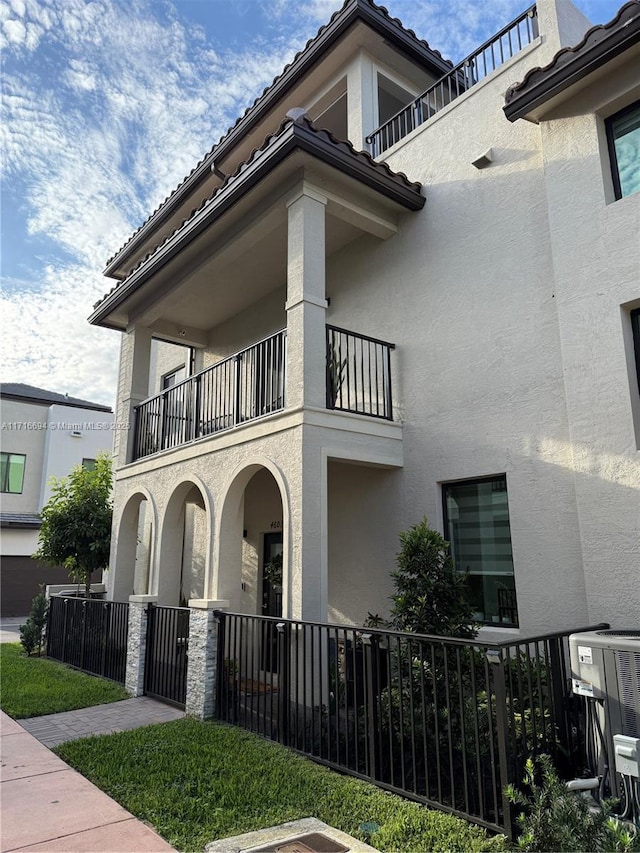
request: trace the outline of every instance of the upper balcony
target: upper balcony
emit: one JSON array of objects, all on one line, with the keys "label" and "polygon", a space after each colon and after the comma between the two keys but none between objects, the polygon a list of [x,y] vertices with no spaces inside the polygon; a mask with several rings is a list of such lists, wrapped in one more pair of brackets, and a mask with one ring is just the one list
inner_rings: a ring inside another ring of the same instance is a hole
[{"label": "upper balcony", "polygon": [[[135,433],[132,462],[162,451],[176,448],[279,412],[286,408],[286,351],[287,333],[285,329],[225,359],[148,399],[135,408]],[[380,340],[326,325],[326,408],[392,421],[391,355],[394,345]]]},{"label": "upper balcony", "polygon": [[372,157],[377,157],[394,145],[445,107],[485,78],[535,40],[539,35],[537,7],[533,5],[446,73],[437,81],[366,137]]}]

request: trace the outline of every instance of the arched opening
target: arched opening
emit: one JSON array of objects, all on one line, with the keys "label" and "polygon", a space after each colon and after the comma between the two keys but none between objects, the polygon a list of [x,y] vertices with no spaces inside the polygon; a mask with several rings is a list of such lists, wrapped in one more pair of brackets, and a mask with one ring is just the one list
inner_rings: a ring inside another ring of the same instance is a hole
[{"label": "arched opening", "polygon": [[205,597],[211,538],[211,524],[204,489],[192,481],[186,481],[177,487],[169,500],[163,518],[159,557],[156,575],[153,579],[152,586],[160,604],[186,606],[190,599],[201,599]]},{"label": "arched opening", "polygon": [[285,582],[287,575],[287,554],[288,546],[285,519],[286,515],[282,487],[272,472],[262,465],[256,464],[247,467],[236,476],[226,494],[220,524],[217,584],[218,598],[228,600],[231,611],[258,615],[281,616],[286,605]]},{"label": "arched opening", "polygon": [[117,533],[115,558],[112,564],[113,577],[110,585],[112,598],[117,601],[126,601],[131,594],[147,594],[149,590],[155,521],[155,508],[149,496],[143,493],[136,493],[129,498],[122,512]]}]

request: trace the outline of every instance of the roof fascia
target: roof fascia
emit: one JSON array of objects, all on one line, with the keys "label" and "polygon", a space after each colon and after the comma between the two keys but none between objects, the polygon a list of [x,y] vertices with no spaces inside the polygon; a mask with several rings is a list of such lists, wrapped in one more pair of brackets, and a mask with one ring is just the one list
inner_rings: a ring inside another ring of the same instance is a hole
[{"label": "roof fascia", "polygon": [[395,46],[423,65],[427,65],[439,76],[448,72],[452,67],[450,63],[426,47],[411,33],[367,0],[354,0],[344,7],[326,27],[298,57],[263,94],[256,102],[172,194],[156,213],[140,229],[104,269],[103,274],[109,277],[117,277],[117,270],[121,263],[135,251],[153,231],[170,217],[180,205],[210,174],[213,164],[227,156],[240,139],[256,125],[282,96],[286,93],[351,26],[361,20]]},{"label": "roof fascia", "polygon": [[281,134],[273,139],[267,148],[259,154],[254,162],[250,162],[227,186],[221,188],[210,204],[205,204],[183,228],[175,234],[117,288],[101,302],[88,319],[93,325],[108,325],[104,321],[107,316],[156,272],[174,257],[192,240],[224,214],[291,154],[296,150],[302,150],[377,191],[406,208],[415,211],[421,209],[425,203],[425,198],[416,189],[398,182],[390,175],[385,175],[381,167],[367,162],[327,140],[320,138],[317,133],[299,123],[292,122]]},{"label": "roof fascia", "polygon": [[539,82],[504,105],[503,110],[508,120],[514,122],[521,118],[526,118],[537,108],[564,91],[636,44],[640,39],[640,15],[637,15],[623,25],[612,30],[601,40],[579,52],[571,59],[558,67],[550,69]]},{"label": "roof fascia", "polygon": [[3,399],[26,403],[39,405],[48,408],[54,405],[58,405],[73,408],[77,408],[108,413],[114,413],[110,407],[99,404],[94,404],[87,402],[70,402],[65,400],[61,400],[48,398],[39,398],[26,395],[22,395],[2,392],[0,396]]}]

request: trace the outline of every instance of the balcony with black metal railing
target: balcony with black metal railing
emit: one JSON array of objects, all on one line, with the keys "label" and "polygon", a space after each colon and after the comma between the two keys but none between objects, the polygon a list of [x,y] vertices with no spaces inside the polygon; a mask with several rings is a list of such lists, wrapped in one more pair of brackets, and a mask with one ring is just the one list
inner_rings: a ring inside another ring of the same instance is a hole
[{"label": "balcony with black metal railing", "polygon": [[[286,328],[203,370],[141,403],[135,411],[134,461],[162,451],[173,449],[285,410],[286,364],[286,346],[287,334]],[[326,326],[326,405],[328,409],[392,421],[391,368],[391,355],[394,345],[377,339],[331,326]]]},{"label": "balcony with black metal railing", "polygon": [[539,37],[538,27],[537,8],[533,5],[507,25],[454,67],[450,71],[378,128],[366,138],[372,156],[377,157],[402,139],[460,96],[469,90]]}]

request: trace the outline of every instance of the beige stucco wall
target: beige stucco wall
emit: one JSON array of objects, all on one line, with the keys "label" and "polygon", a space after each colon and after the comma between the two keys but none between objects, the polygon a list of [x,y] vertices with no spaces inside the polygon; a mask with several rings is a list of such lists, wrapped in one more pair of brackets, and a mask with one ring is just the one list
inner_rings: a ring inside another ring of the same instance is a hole
[{"label": "beige stucco wall", "polygon": [[[162,564],[163,525],[171,497],[184,482],[196,482],[204,497],[204,598],[229,600],[231,608],[256,613],[261,539],[279,490],[285,546],[284,615],[360,622],[369,610],[386,613],[399,532],[425,516],[442,531],[442,482],[506,474],[521,633],[530,634],[598,621],[637,624],[638,422],[634,425],[624,329],[630,303],[638,299],[638,197],[608,205],[602,169],[600,122],[585,113],[540,127],[523,121],[510,124],[502,113],[505,89],[534,66],[547,63],[561,43],[579,42],[583,20],[563,6],[559,23],[548,28],[534,45],[385,154],[391,168],[423,183],[426,205],[421,212],[400,216],[397,235],[384,242],[365,235],[326,260],[327,322],[396,343],[392,358],[395,426],[320,411],[324,377],[322,279],[322,237],[312,238],[322,214],[322,193],[315,191],[289,212],[289,295],[283,287],[211,332],[201,363],[206,367],[288,324],[289,411],[126,467],[116,477],[115,527],[127,499],[142,486],[152,495],[159,520],[151,549]],[[269,468],[261,489],[250,487],[255,464]],[[125,345],[124,376],[133,376],[131,337]],[[490,148],[493,162],[478,171],[471,162]],[[309,300],[297,272],[304,268],[315,301]],[[542,0],[541,28],[556,6]],[[311,225],[306,233],[297,213]]]},{"label": "beige stucco wall", "polygon": [[571,457],[590,620],[605,619],[619,626],[637,626],[640,609],[640,436],[633,409],[638,407],[637,379],[631,350],[629,309],[640,306],[640,193],[615,201],[612,193],[603,117],[640,97],[640,80],[637,63],[619,68],[616,75],[557,108],[541,126],[554,269],[566,399],[569,417]]}]

